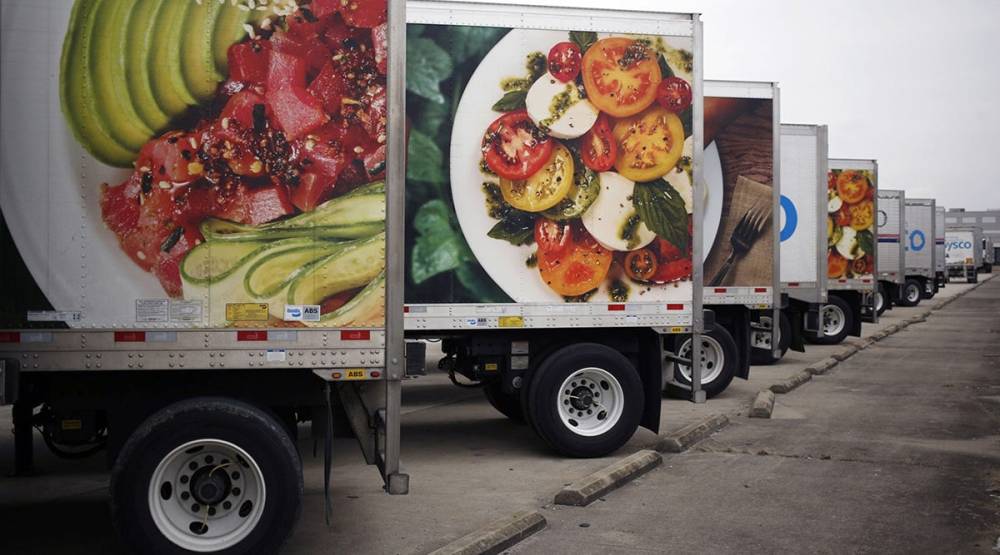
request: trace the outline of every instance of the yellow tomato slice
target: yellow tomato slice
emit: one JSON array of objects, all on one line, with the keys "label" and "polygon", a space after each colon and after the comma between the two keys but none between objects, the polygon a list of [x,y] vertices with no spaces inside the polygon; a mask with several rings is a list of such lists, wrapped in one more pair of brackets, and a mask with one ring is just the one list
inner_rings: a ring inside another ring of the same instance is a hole
[{"label": "yellow tomato slice", "polygon": [[613,129],[613,135],[619,147],[619,153],[614,165],[619,174],[633,181],[644,182],[659,179],[673,169],[683,154],[684,136],[683,124],[677,115],[659,106],[654,106],[643,112],[617,121]]},{"label": "yellow tomato slice", "polygon": [[584,85],[589,101],[602,111],[616,117],[623,117],[635,114],[650,106],[655,101],[657,88],[663,78],[656,58],[659,54],[645,44],[629,38],[616,37],[599,40],[590,47],[584,55],[581,70]]},{"label": "yellow tomato slice", "polygon": [[874,208],[872,201],[861,202],[861,203],[849,206],[848,211],[850,218],[850,226],[856,230],[865,230],[871,228],[874,220]]},{"label": "yellow tomato slice", "polygon": [[515,208],[529,212],[540,212],[548,209],[559,203],[567,194],[573,182],[574,162],[570,152],[563,144],[557,144],[553,150],[551,157],[540,170],[523,180],[510,180],[501,178],[500,187],[504,200]]},{"label": "yellow tomato slice", "polygon": [[582,295],[598,287],[608,274],[613,257],[612,253],[589,237],[577,242],[565,252],[549,252],[538,249],[538,267],[542,278],[549,287],[557,293],[564,296],[575,296]]}]

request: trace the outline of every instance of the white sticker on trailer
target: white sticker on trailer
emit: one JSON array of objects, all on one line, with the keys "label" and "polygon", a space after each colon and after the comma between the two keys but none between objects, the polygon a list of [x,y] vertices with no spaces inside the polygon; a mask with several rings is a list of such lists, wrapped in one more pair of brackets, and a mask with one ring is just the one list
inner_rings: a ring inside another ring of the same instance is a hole
[{"label": "white sticker on trailer", "polygon": [[173,299],[170,303],[170,322],[201,322],[203,318],[203,304],[201,300],[189,300]]},{"label": "white sticker on trailer", "polygon": [[285,305],[284,314],[284,321],[319,322],[321,313],[320,305]]},{"label": "white sticker on trailer", "polygon": [[286,349],[268,349],[266,352],[266,361],[271,362],[286,362]]},{"label": "white sticker on trailer", "polygon": [[135,321],[138,323],[164,323],[169,321],[170,317],[170,299],[136,299],[135,304]]},{"label": "white sticker on trailer", "polygon": [[27,321],[34,322],[78,322],[82,320],[82,313],[78,311],[28,311],[26,317]]}]

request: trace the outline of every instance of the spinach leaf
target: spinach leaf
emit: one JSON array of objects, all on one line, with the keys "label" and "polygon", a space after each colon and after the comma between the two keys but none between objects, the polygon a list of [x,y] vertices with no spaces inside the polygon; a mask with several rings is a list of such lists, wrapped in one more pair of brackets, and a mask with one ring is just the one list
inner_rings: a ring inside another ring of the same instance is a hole
[{"label": "spinach leaf", "polygon": [[463,264],[472,261],[473,257],[461,234],[451,220],[450,211],[446,203],[438,198],[426,203],[419,208],[414,218],[414,228],[418,234],[411,255],[411,276],[414,283],[419,284],[434,276],[457,268]]},{"label": "spinach leaf", "polygon": [[511,208],[503,217],[487,234],[490,238],[505,240],[516,246],[524,245],[533,242],[534,228],[535,217],[532,214]]},{"label": "spinach leaf", "polygon": [[442,43],[451,55],[456,64],[460,64],[465,61],[472,58],[480,58],[488,52],[508,30],[502,28],[463,26],[434,26],[435,30],[440,29],[447,38],[447,43]]},{"label": "spinach leaf", "polygon": [[872,232],[868,230],[862,230],[857,233],[857,240],[861,250],[866,254],[874,254],[875,250],[875,241]]},{"label": "spinach leaf", "polygon": [[640,218],[646,226],[660,237],[668,241],[683,252],[687,249],[690,239],[688,231],[688,216],[682,197],[668,182],[661,180],[656,182],[642,183],[636,183],[633,195],[633,203]]},{"label": "spinach leaf", "polygon": [[585,53],[588,48],[596,42],[598,38],[596,32],[576,31],[570,31],[569,34],[570,40],[575,43],[580,47],[581,53]]},{"label": "spinach leaf", "polygon": [[469,301],[479,303],[500,303],[513,302],[513,300],[496,285],[477,262],[468,262],[455,269],[455,275],[463,287],[469,292]]},{"label": "spinach leaf", "polygon": [[441,150],[432,139],[417,129],[411,129],[408,143],[406,177],[409,179],[433,183],[444,183],[446,179],[443,167],[443,155]]},{"label": "spinach leaf", "polygon": [[513,90],[508,92],[492,106],[492,110],[500,112],[507,112],[521,109],[526,107],[526,102],[527,90]]},{"label": "spinach leaf", "polygon": [[429,38],[417,38],[412,40],[407,40],[406,48],[407,66],[407,75],[406,82],[407,90],[435,102],[444,103],[445,99],[439,88],[439,83],[451,75],[453,68],[452,60],[448,53]]},{"label": "spinach leaf", "polygon": [[413,123],[416,128],[430,138],[437,139],[442,127],[451,115],[447,102],[443,104],[417,99],[410,99],[408,102],[408,112],[414,115]]}]

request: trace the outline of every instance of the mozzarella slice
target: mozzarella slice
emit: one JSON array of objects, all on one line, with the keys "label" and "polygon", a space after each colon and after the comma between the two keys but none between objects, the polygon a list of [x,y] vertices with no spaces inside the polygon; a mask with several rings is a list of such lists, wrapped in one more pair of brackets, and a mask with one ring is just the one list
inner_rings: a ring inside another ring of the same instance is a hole
[{"label": "mozzarella slice", "polygon": [[559,81],[547,72],[533,83],[526,96],[526,106],[529,116],[538,127],[553,137],[561,139],[570,139],[580,137],[594,125],[599,113],[598,109],[586,99],[581,97],[580,92],[574,82],[564,83]]},{"label": "mozzarella slice", "polygon": [[[621,251],[630,251],[649,245],[657,236],[641,222],[630,225],[630,219],[638,217],[632,201],[635,183],[615,172],[603,172],[599,174],[601,187],[601,191],[594,202],[581,218],[585,228],[599,243],[610,250]],[[628,238],[630,227],[632,237]]]},{"label": "mozzarella slice", "polygon": [[855,249],[857,232],[857,231],[847,225],[842,228],[842,236],[836,245],[836,249],[842,256],[848,260],[853,260],[856,256],[856,254],[860,254],[860,249]]},{"label": "mozzarella slice", "polygon": [[832,196],[828,202],[828,213],[834,213],[841,209],[843,203],[841,199],[836,196]]}]

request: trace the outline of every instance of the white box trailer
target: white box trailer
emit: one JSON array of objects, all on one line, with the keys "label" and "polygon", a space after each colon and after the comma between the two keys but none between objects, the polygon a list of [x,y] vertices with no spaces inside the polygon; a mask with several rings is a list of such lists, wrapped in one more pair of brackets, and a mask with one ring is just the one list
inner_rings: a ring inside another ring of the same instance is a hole
[{"label": "white box trailer", "polygon": [[875,302],[876,312],[880,314],[896,305],[901,303],[905,276],[904,220],[905,212],[905,193],[901,190],[878,189],[877,231],[877,265],[878,289]]},{"label": "white box trailer", "polygon": [[[3,66],[0,195],[2,213],[0,282],[0,404],[13,403],[16,471],[31,473],[33,426],[56,455],[73,459],[105,450],[111,470],[111,516],[129,549],[138,552],[274,552],[288,535],[302,510],[303,478],[295,441],[299,422],[312,420],[329,453],[333,407],[340,404],[369,464],[377,467],[388,493],[406,493],[409,478],[400,471],[400,385],[404,373],[403,292],[404,34],[403,3],[376,0],[339,8],[332,2],[299,3],[94,0],[15,0],[2,3]],[[316,40],[332,28],[354,38],[336,43]],[[339,101],[345,89],[359,93],[349,106]]]},{"label": "white box trailer", "polygon": [[945,215],[946,209],[941,206],[935,206],[935,284],[937,289],[944,288],[948,282],[945,257]]},{"label": "white box trailer", "polygon": [[877,264],[876,217],[878,213],[877,182],[878,165],[876,160],[862,159],[830,159],[828,163],[827,190],[827,253],[828,301],[821,314],[821,330],[815,335],[807,336],[811,341],[821,344],[840,343],[847,335],[860,336],[862,321],[878,321],[874,305],[877,288],[875,269]]},{"label": "white box trailer", "polygon": [[993,239],[984,234],[982,242],[982,264],[980,267],[981,271],[985,273],[992,273],[992,267],[995,262],[995,252]]},{"label": "white box trailer", "polygon": [[[780,172],[776,170],[779,150],[779,87],[771,82],[723,81],[705,81],[705,179],[707,195],[704,222],[705,273],[704,304],[713,311],[717,326],[706,333],[703,348],[708,352],[732,342],[739,356],[731,358],[714,357],[727,362],[720,372],[708,374],[703,378],[703,385],[709,398],[723,391],[733,377],[748,379],[751,364],[772,364],[788,347],[791,333],[786,333],[786,344],[773,340],[774,322],[780,318],[779,263],[779,230],[775,217],[780,197]],[[676,374],[675,379],[684,382],[683,374]]]},{"label": "white box trailer", "polygon": [[818,330],[819,312],[827,300],[827,228],[826,224],[828,196],[827,192],[828,150],[827,127],[823,125],[781,124],[780,170],[782,187],[780,203],[781,209],[780,238],[782,261],[780,268],[781,291],[784,298],[782,304],[782,317],[791,331],[793,348],[802,348],[801,339],[795,339],[805,331],[815,334]]},{"label": "white box trailer", "polygon": [[949,279],[958,278],[963,279],[969,283],[978,283],[978,270],[982,263],[983,250],[981,246],[983,242],[983,235],[982,228],[977,226],[955,226],[946,228],[945,236],[946,260]]},{"label": "white box trailer", "polygon": [[[528,421],[553,450],[568,456],[602,456],[622,446],[640,426],[658,430],[664,379],[674,381],[673,363],[687,363],[681,372],[693,400],[703,401],[700,333],[711,324],[711,313],[702,313],[703,210],[702,117],[703,113],[701,24],[698,15],[494,4],[413,1],[407,3],[409,156],[406,177],[405,327],[407,339],[441,339],[444,357],[438,364],[455,379],[477,383],[495,408],[513,420]],[[603,81],[600,72],[580,71],[580,59],[585,69],[612,64],[639,77],[633,81]],[[678,95],[665,105],[658,102],[647,84],[669,80]],[[705,360],[705,372],[719,371],[721,359]],[[665,146],[648,157],[641,154],[650,145]]]},{"label": "white box trailer", "polygon": [[936,292],[936,257],[933,239],[936,234],[935,199],[917,199],[905,198],[905,271],[907,283],[904,284],[902,300],[906,306],[915,306],[923,298],[932,298]]}]

